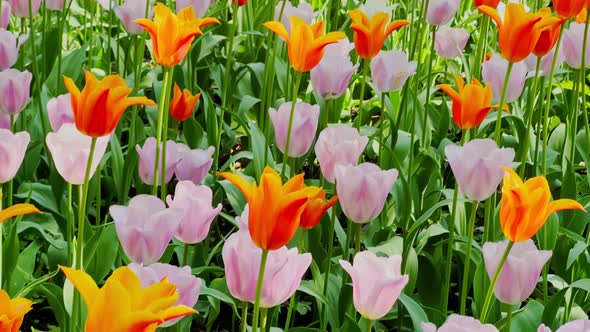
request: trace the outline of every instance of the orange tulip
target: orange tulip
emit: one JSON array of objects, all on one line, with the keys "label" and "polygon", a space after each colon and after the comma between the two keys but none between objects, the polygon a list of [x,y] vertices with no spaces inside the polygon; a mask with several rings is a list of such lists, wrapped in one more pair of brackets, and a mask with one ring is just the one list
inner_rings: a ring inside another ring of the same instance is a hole
[{"label": "orange tulip", "polygon": [[[452,116],[458,127],[464,130],[477,127],[492,109],[498,105],[491,105],[492,99],[492,90],[489,82],[485,87],[476,79],[472,77],[472,82],[466,85],[461,76],[456,76],[456,80],[458,87],[458,91],[456,91],[448,84],[439,85],[438,87],[451,97],[453,102],[452,107]],[[506,104],[504,110],[508,110]]]},{"label": "orange tulip", "polygon": [[356,9],[349,12],[349,15],[352,20],[351,29],[354,30],[354,39],[355,49],[358,55],[364,59],[370,59],[376,56],[381,49],[387,36],[388,36],[394,31],[402,27],[410,24],[410,22],[406,20],[395,20],[387,24],[389,16],[384,12],[380,12],[374,15],[369,19],[366,14],[359,9]]},{"label": "orange tulip", "polygon": [[294,69],[299,72],[307,72],[314,68],[321,60],[323,56],[325,46],[335,43],[340,39],[347,38],[343,32],[333,32],[323,35],[323,22],[319,22],[309,26],[305,21],[298,17],[290,17],[291,29],[290,36],[283,24],[277,21],[264,22],[264,26],[283,38],[287,44],[288,50],[288,56],[291,64]]},{"label": "orange tulip", "polygon": [[501,0],[474,0],[475,6],[478,7],[484,5],[494,8],[497,8]]},{"label": "orange tulip", "polygon": [[71,95],[71,100],[75,123],[78,130],[86,135],[93,137],[99,137],[108,135],[112,133],[116,127],[123,113],[129,106],[136,105],[155,105],[155,102],[145,97],[128,97],[132,90],[120,76],[116,75],[110,75],[99,81],[90,71],[85,71],[85,85],[82,91],[79,90],[72,79],[68,77],[64,77],[65,86]]},{"label": "orange tulip", "polygon": [[578,23],[585,24],[587,21],[587,10],[585,7],[576,17],[576,22]]},{"label": "orange tulip", "polygon": [[582,11],[586,4],[586,0],[552,0],[553,6],[557,14],[561,17],[565,19],[569,19],[574,18]]},{"label": "orange tulip", "polygon": [[181,122],[187,120],[191,116],[196,105],[202,93],[197,93],[196,95],[192,95],[190,91],[188,90],[181,91],[176,82],[174,86],[174,91],[173,98],[171,101],[170,111],[173,118],[176,120]]},{"label": "orange tulip", "polygon": [[322,217],[330,207],[331,207],[337,202],[338,198],[335,194],[330,200],[326,201],[326,193],[322,188],[318,187],[311,186],[306,188],[306,190],[309,194],[309,199],[304,211],[301,217],[300,227],[304,229],[310,229],[316,226],[320,221]]},{"label": "orange tulip", "polygon": [[0,289],[0,331],[7,332],[18,332],[24,319],[24,315],[32,309],[33,302],[24,298],[20,298],[10,299],[9,295],[4,290]]},{"label": "orange tulip", "polygon": [[218,174],[223,178],[229,180],[244,194],[249,205],[249,214],[248,227],[253,242],[263,250],[275,250],[287,244],[292,238],[300,224],[301,217],[306,207],[309,193],[304,190],[303,173],[295,176],[283,185],[280,175],[270,167],[265,167],[258,187],[255,182],[251,184],[237,174],[227,172]]},{"label": "orange tulip", "polygon": [[[549,53],[555,46],[558,40],[560,34],[563,21],[562,21],[547,28],[542,31],[538,40],[534,47],[533,52],[537,57],[542,57]],[[538,13],[544,16],[552,16],[551,10],[548,8],[542,8]]]},{"label": "orange tulip", "polygon": [[504,58],[511,62],[519,62],[523,60],[531,54],[543,30],[562,21],[555,16],[544,16],[538,13],[527,13],[522,4],[508,3],[503,21],[495,8],[484,6],[477,7],[479,11],[488,16],[496,23],[499,35],[499,49]]},{"label": "orange tulip", "polygon": [[[27,214],[38,213],[42,213],[34,205],[30,204],[16,204],[1,211],[0,212],[0,224],[5,221],[11,218],[22,215]],[[0,197],[1,200],[1,194]]]},{"label": "orange tulip", "polygon": [[505,173],[500,212],[500,221],[503,232],[510,241],[516,242],[525,241],[531,238],[544,224],[549,215],[554,212],[568,209],[585,210],[578,202],[568,199],[561,199],[550,202],[551,194],[547,180],[542,176],[532,178],[523,183],[522,179],[512,169],[504,168]]},{"label": "orange tulip", "polygon": [[88,310],[85,326],[85,332],[153,332],[161,324],[169,320],[195,313],[194,309],[181,305],[174,305],[177,301],[179,296],[175,285],[170,283],[166,278],[143,289],[138,277],[131,269],[126,266],[116,269],[106,281],[103,287],[99,289],[91,276],[82,271],[60,266],[61,269],[81,295],[85,302]]},{"label": "orange tulip", "polygon": [[192,42],[196,36],[202,34],[201,28],[213,24],[221,23],[215,18],[208,17],[200,19],[195,17],[194,11],[191,6],[183,9],[176,15],[167,7],[163,3],[157,2],[154,8],[154,19],[152,20],[145,18],[136,19],[135,22],[146,30],[150,34],[152,41],[154,58],[160,65],[169,67],[174,66],[181,62],[187,54],[190,49]]}]

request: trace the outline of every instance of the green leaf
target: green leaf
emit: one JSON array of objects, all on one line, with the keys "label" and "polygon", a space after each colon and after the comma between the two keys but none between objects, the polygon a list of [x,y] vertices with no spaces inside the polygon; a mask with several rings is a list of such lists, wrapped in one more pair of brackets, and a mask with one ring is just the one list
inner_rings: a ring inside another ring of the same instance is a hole
[{"label": "green leaf", "polygon": [[409,314],[412,321],[414,331],[421,331],[421,326],[419,325],[423,322],[428,322],[428,318],[426,314],[420,305],[407,295],[402,293],[398,299],[405,308]]}]

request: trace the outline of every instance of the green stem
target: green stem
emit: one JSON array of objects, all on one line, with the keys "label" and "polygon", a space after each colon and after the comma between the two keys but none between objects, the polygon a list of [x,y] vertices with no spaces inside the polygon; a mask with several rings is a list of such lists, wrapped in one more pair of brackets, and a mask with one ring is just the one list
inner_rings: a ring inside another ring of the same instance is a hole
[{"label": "green stem", "polygon": [[74,222],[74,215],[72,201],[73,201],[72,184],[68,182],[67,186],[68,204],[68,218],[66,228],[67,253],[67,261],[69,267],[74,263],[73,260],[73,244]]},{"label": "green stem", "polygon": [[366,331],[366,332],[370,332],[372,331],[373,321],[374,320],[367,320]]},{"label": "green stem", "polygon": [[[383,154],[383,148],[385,144],[385,124],[386,114],[385,97],[385,93],[381,92],[381,125],[380,134],[379,155],[379,164],[382,169],[384,166],[382,152]],[[393,127],[391,123],[390,124],[390,129],[393,134]]]},{"label": "green stem", "polygon": [[466,255],[463,274],[462,286],[460,302],[460,314],[465,315],[466,302],[468,290],[467,286],[469,282],[468,276],[469,277],[471,258],[470,259],[473,243],[474,232],[475,224],[476,214],[479,202],[475,200],[473,202],[471,214],[467,232],[468,239],[467,248],[465,255]]},{"label": "green stem", "polygon": [[260,311],[261,312],[260,319],[260,331],[266,331],[266,327],[267,319],[268,308],[261,308]]},{"label": "green stem", "polygon": [[493,277],[487,291],[481,313],[480,320],[482,323],[486,323],[487,316],[491,305],[494,292],[494,289],[498,279],[503,266],[515,242],[509,241],[504,253],[501,259]]},{"label": "green stem", "polygon": [[[156,197],[159,183],[158,176],[159,173],[158,168],[160,160],[160,147],[162,140],[163,127],[164,123],[164,118],[168,116],[167,111],[169,106],[170,92],[172,84],[172,79],[174,67],[163,67],[164,73],[163,84],[158,107],[158,118],[156,138],[155,157],[152,188],[152,195]],[[165,155],[161,158],[165,161]],[[163,174],[165,169],[163,168]]]},{"label": "green stem", "polygon": [[286,320],[285,321],[285,325],[284,332],[288,332],[289,330],[292,319],[293,310],[295,305],[296,300],[295,298],[295,294],[293,294],[290,299],[288,308]]},{"label": "green stem", "polygon": [[453,250],[455,218],[457,207],[458,196],[459,188],[458,183],[456,183],[454,191],[451,212],[450,218],[448,223],[448,227],[449,235],[447,248],[445,272],[445,279],[443,280],[442,295],[443,315],[446,317],[448,310],[448,302],[450,291],[450,281],[452,269],[452,264]]},{"label": "green stem", "polygon": [[537,93],[540,67],[541,63],[541,57],[537,57],[537,61],[536,66],[535,75],[533,79],[533,83],[532,90],[529,91],[529,98],[527,103],[526,118],[526,127],[522,157],[522,163],[520,166],[520,177],[523,178],[526,167],[526,163],[528,158],[528,151],[530,143],[530,134],[532,123],[532,118],[534,111],[535,97]]},{"label": "green stem", "polygon": [[[331,210],[329,232],[328,234],[329,238],[328,242],[327,259],[328,257],[326,271],[324,280],[323,291],[324,296],[327,298],[328,294],[328,289],[331,267],[331,263],[333,247],[334,237],[334,231],[336,219],[336,205],[334,205]],[[324,304],[322,315],[321,330],[325,331],[327,327],[328,313],[328,306]]]},{"label": "green stem", "polygon": [[241,323],[241,327],[240,331],[243,332],[247,332],[247,328],[248,324],[247,325],[248,307],[248,302],[244,301],[242,304],[242,310]]},{"label": "green stem", "polygon": [[190,244],[186,243],[184,243],[183,250],[183,254],[182,263],[181,267],[183,267],[187,265],[188,264],[188,260],[189,254]]},{"label": "green stem", "polygon": [[[359,101],[358,112],[358,120],[356,123],[357,129],[360,131],[361,126],[362,122],[363,113],[362,109],[364,98],[366,82],[366,78],[368,75],[368,71],[371,59],[365,59],[363,60],[361,81]],[[351,121],[352,119],[352,114],[351,116]]]},{"label": "green stem", "polygon": [[262,289],[266,262],[268,257],[269,251],[265,249],[262,249],[260,265],[257,284],[255,301],[254,308],[252,326],[252,332],[258,332],[260,309],[260,300]]},{"label": "green stem", "polygon": [[[162,144],[161,168],[161,187],[160,191],[161,197],[160,195],[162,201],[166,201],[167,189],[166,173],[166,169],[167,161],[166,163],[167,149],[168,135],[169,117],[169,113],[166,109],[164,116]],[[168,106],[170,103],[170,93],[168,93],[168,99],[165,101]]]},{"label": "green stem", "polygon": [[498,108],[496,124],[495,131],[495,140],[498,145],[501,145],[501,126],[503,109],[507,92],[510,76],[511,70],[512,72],[513,62],[508,62],[508,64],[503,85],[502,92]]},{"label": "green stem", "polygon": [[483,62],[485,53],[487,37],[490,23],[490,19],[487,15],[482,15],[481,18],[483,21],[481,25],[480,35],[478,40],[476,52],[476,56],[474,60],[473,72],[473,76],[476,77],[481,74],[480,70],[482,62]]},{"label": "green stem", "polygon": [[[281,176],[283,177],[285,176],[286,166],[288,162],[289,156],[289,151],[291,138],[293,121],[297,99],[299,87],[303,76],[303,72],[297,72],[295,84],[293,88],[292,100],[289,118],[289,122],[287,132],[286,142],[283,154],[283,161],[282,165]],[[291,170],[291,173],[294,173],[295,170]]]},{"label": "green stem", "polygon": [[505,332],[509,332],[511,331],[512,319],[513,314],[511,305],[507,305],[507,318]]},{"label": "green stem", "polygon": [[[582,55],[581,66],[580,71],[582,72],[580,75],[580,84],[582,88],[582,113],[584,117],[584,123],[587,142],[586,146],[590,148],[590,128],[588,116],[586,106],[586,85],[585,80],[586,76],[585,74],[586,60],[585,56]],[[584,33],[584,37],[582,50],[582,54],[585,55],[588,45],[588,38],[590,22],[590,13],[588,13]],[[590,173],[586,175],[590,178]],[[590,237],[587,239],[590,240]]]},{"label": "green stem", "polygon": [[423,131],[421,141],[425,147],[426,142],[428,118],[428,105],[430,101],[431,84],[432,66],[434,58],[435,51],[436,31],[436,25],[432,25],[431,29],[432,39],[431,43],[429,59],[427,69],[426,94],[426,98],[424,108],[424,112],[422,122],[422,129]]}]

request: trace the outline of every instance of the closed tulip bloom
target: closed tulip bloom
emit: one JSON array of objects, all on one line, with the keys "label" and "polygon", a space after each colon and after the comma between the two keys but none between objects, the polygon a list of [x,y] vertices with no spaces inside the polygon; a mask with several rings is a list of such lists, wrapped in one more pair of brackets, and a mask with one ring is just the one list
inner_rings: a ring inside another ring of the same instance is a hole
[{"label": "closed tulip bloom", "polygon": [[500,331],[492,324],[483,324],[478,320],[472,317],[464,316],[454,314],[450,315],[446,322],[437,330],[436,326],[431,323],[421,323],[422,332],[489,332],[496,332]]},{"label": "closed tulip bloom", "polygon": [[[572,22],[569,27],[569,28],[563,31],[563,35],[562,48],[565,60],[568,65],[576,69],[580,69],[582,65],[582,56],[585,24],[576,23]],[[590,64],[590,47],[587,47],[585,55],[585,64],[587,68]],[[590,33],[588,36],[588,45],[590,45]]]},{"label": "closed tulip bloom", "polygon": [[478,7],[484,5],[488,6],[495,9],[496,8],[497,8],[501,1],[502,0],[474,0],[474,3],[476,7]]},{"label": "closed tulip bloom", "polygon": [[294,69],[299,72],[307,72],[314,68],[321,60],[324,54],[324,49],[327,45],[335,43],[347,36],[342,32],[331,32],[325,35],[323,33],[323,29],[324,23],[321,21],[310,26],[302,19],[293,15],[290,19],[291,28],[289,33],[283,24],[277,21],[264,22],[264,26],[280,36],[287,43],[289,61]]},{"label": "closed tulip bloom", "polygon": [[179,225],[184,215],[184,210],[176,208],[166,208],[165,204],[155,196],[147,195],[138,195],[131,199],[128,206],[114,205],[110,207],[109,211],[114,221],[117,234],[122,247],[126,254],[133,262],[142,263],[148,265],[157,262],[163,254],[171,239],[176,232]]},{"label": "closed tulip bloom", "polygon": [[438,28],[436,34],[435,45],[435,49],[440,58],[447,59],[453,59],[460,56],[462,53],[470,36],[469,32],[463,28],[453,28],[442,26]]},{"label": "closed tulip bloom", "polygon": [[505,173],[500,212],[500,222],[504,235],[511,241],[516,242],[525,241],[531,238],[542,227],[549,215],[556,211],[573,209],[585,211],[582,205],[575,201],[570,199],[560,199],[550,202],[551,196],[551,192],[546,178],[542,176],[535,177],[523,182],[519,176],[512,169],[504,168]]},{"label": "closed tulip bloom", "polygon": [[80,293],[86,305],[88,313],[85,324],[85,332],[104,332],[155,331],[158,326],[167,321],[195,313],[195,310],[183,305],[174,305],[180,297],[175,285],[165,278],[147,287],[143,287],[139,278],[129,267],[125,266],[116,269],[100,289],[90,275],[80,270],[60,266],[62,271]]},{"label": "closed tulip bloom", "polygon": [[[248,214],[245,209],[240,219],[245,220],[245,228],[241,228],[238,232],[231,234],[225,241],[222,250],[222,256],[228,288],[233,297],[241,301],[254,303],[255,301],[258,272],[260,266],[261,254],[261,250],[253,243],[247,228]],[[274,252],[270,251],[269,256]],[[267,283],[264,279],[262,283]]]},{"label": "closed tulip bloom", "polygon": [[65,1],[66,0],[45,0],[45,7],[50,10],[59,11],[61,11],[65,9],[64,7]]},{"label": "closed tulip bloom", "polygon": [[349,12],[349,15],[352,21],[351,28],[354,32],[354,42],[357,53],[362,59],[370,59],[376,56],[380,51],[383,46],[385,39],[392,33],[402,27],[411,24],[406,20],[395,20],[388,23],[389,19],[389,15],[384,12],[380,12],[369,18],[361,9],[356,9]]},{"label": "closed tulip bloom", "polygon": [[571,19],[576,17],[582,10],[585,6],[586,0],[553,0],[552,5],[555,11],[558,15],[564,19]]},{"label": "closed tulip bloom", "polygon": [[47,109],[49,121],[53,131],[56,132],[65,124],[69,123],[74,124],[74,116],[71,102],[71,98],[70,94],[66,94],[50,99],[47,104]]},{"label": "closed tulip bloom", "polygon": [[15,69],[7,69],[0,72],[0,112],[11,114],[15,114],[20,112],[24,109],[28,102],[30,97],[30,86],[32,79],[32,74],[27,71],[21,72]]},{"label": "closed tulip bloom", "polygon": [[9,295],[2,289],[0,289],[0,330],[7,332],[18,332],[23,322],[25,314],[32,310],[33,301],[23,298],[18,298],[10,299]]},{"label": "closed tulip bloom", "polygon": [[387,92],[401,89],[409,77],[416,73],[417,63],[416,61],[408,61],[408,57],[406,53],[401,51],[390,50],[392,51],[380,51],[371,62],[371,77],[376,90],[380,92]]},{"label": "closed tulip bloom", "polygon": [[324,55],[318,65],[312,69],[310,73],[311,83],[314,91],[324,99],[336,99],[343,95],[346,91],[350,82],[352,76],[357,69],[359,64],[353,65],[350,59],[349,52],[353,49],[353,45],[346,39],[342,39],[337,43],[328,45],[325,49]]},{"label": "closed tulip bloom", "polygon": [[194,13],[195,17],[200,18],[204,16],[209,8],[214,2],[214,0],[176,0],[176,9],[177,13],[190,6],[191,6]]},{"label": "closed tulip bloom", "polygon": [[14,178],[20,167],[24,158],[30,139],[28,132],[23,132],[13,133],[9,130],[5,129],[0,129],[0,163],[3,167],[0,167],[0,184],[9,182],[10,180]]},{"label": "closed tulip bloom", "polygon": [[[556,332],[585,332],[590,331],[590,320],[584,319],[579,319],[577,320],[571,321],[565,324],[556,330]],[[547,327],[543,324],[541,324],[536,332],[552,332],[550,328]]]},{"label": "closed tulip bloom", "polygon": [[184,243],[192,244],[202,242],[208,235],[211,223],[220,212],[222,208],[222,204],[218,204],[216,208],[212,208],[213,195],[211,190],[208,186],[197,185],[189,181],[180,181],[176,186],[174,197],[168,195],[167,199],[167,203],[170,208],[176,208],[181,209],[185,212],[176,232],[173,236]]},{"label": "closed tulip bloom", "polygon": [[8,0],[10,4],[11,12],[14,16],[21,18],[29,18],[29,1],[32,3],[31,12],[33,16],[37,14],[39,10],[42,0]]},{"label": "closed tulip bloom", "polygon": [[322,217],[327,211],[330,208],[337,202],[338,198],[335,194],[330,200],[326,200],[326,195],[325,191],[321,188],[315,187],[308,187],[311,194],[309,197],[309,200],[303,213],[301,217],[300,227],[304,229],[310,229],[316,226],[320,222]]},{"label": "closed tulip bloom", "polygon": [[[506,260],[503,266],[494,289],[494,294],[501,302],[512,305],[520,304],[530,296],[535,288],[542,269],[545,264],[551,257],[551,251],[545,250],[538,250],[533,241],[529,239],[527,241],[515,243]],[[508,244],[508,240],[496,243],[487,242],[483,245],[483,256],[487,273],[490,279],[493,278]]]},{"label": "closed tulip bloom", "polygon": [[27,34],[20,37],[20,38],[11,32],[0,28],[0,70],[8,69],[13,66],[16,62],[18,58],[19,53],[18,52],[20,47],[28,38]]},{"label": "closed tulip bloom", "polygon": [[7,29],[9,22],[11,12],[11,8],[10,3],[6,1],[0,0],[1,11],[0,16],[0,28],[5,29]]},{"label": "closed tulip bloom", "polygon": [[[145,18],[146,12],[146,7],[149,1],[125,0],[123,4],[114,8],[115,13],[121,22],[125,29],[129,34],[139,34],[143,33],[144,29],[139,25],[135,21],[136,19]],[[149,18],[152,14],[151,8],[148,15]]]},{"label": "closed tulip bloom", "polygon": [[[156,139],[153,137],[148,137],[142,147],[136,144],[136,150],[139,156],[138,172],[141,179],[146,185],[152,185],[154,180],[155,152],[156,154]],[[165,182],[168,183],[172,178],[181,157],[177,150],[177,144],[171,140],[166,141],[166,161],[165,163],[166,167]],[[157,183],[161,185],[162,165],[159,161],[158,166],[158,176]],[[161,152],[163,149],[163,141],[160,147]]]},{"label": "closed tulip bloom", "polygon": [[[380,0],[366,0],[358,6],[358,9],[362,11],[367,17],[371,17],[381,12],[388,14],[388,18],[395,9],[399,4],[391,4],[386,1]],[[362,1],[352,0],[357,5]]]},{"label": "closed tulip bloom", "polygon": [[368,143],[368,137],[360,135],[357,129],[341,124],[333,127],[326,128],[320,132],[315,147],[315,153],[318,159],[323,176],[331,183],[334,183],[334,169],[337,164],[346,165],[357,165],[360,156]]},{"label": "closed tulip bloom", "polygon": [[161,65],[167,67],[175,66],[182,61],[187,54],[195,37],[202,34],[201,28],[213,24],[221,23],[215,18],[209,18],[198,19],[190,7],[185,8],[176,15],[167,7],[163,3],[157,2],[154,8],[155,15],[153,20],[145,18],[139,18],[134,21],[141,26],[149,33],[152,40],[153,52],[154,59]]},{"label": "closed tulip bloom", "polygon": [[292,123],[290,144],[288,153],[285,148],[287,138],[292,102],[285,102],[276,111],[273,107],[269,109],[269,116],[273,124],[275,135],[275,139],[277,146],[283,153],[287,153],[291,157],[300,157],[306,154],[313,142],[318,124],[320,109],[319,105],[313,105],[303,102],[297,102],[295,106]]},{"label": "closed tulip bloom", "polygon": [[176,178],[180,181],[191,181],[196,184],[199,184],[205,177],[208,173],[213,163],[213,156],[215,148],[210,146],[207,150],[199,149],[190,150],[186,145],[177,143],[177,152],[179,155],[180,159],[176,165],[175,170]]},{"label": "closed tulip bloom", "polygon": [[265,268],[262,292],[259,305],[263,308],[269,308],[277,306],[288,300],[295,292],[299,287],[303,276],[311,264],[312,258],[310,253],[299,254],[298,249],[294,248],[288,249],[285,245],[269,254]]},{"label": "closed tulip bloom", "polygon": [[[555,55],[556,48],[553,48],[550,52],[541,58],[541,63],[539,71],[539,76],[549,76],[550,72],[553,62],[553,58]],[[530,54],[524,61],[527,66],[530,75],[535,73],[537,60],[538,58],[534,54]],[[556,60],[555,69],[553,70],[558,70],[562,65],[564,61],[563,50],[558,53],[558,59]]]},{"label": "closed tulip bloom", "polygon": [[111,134],[116,127],[124,111],[129,107],[135,105],[156,105],[153,101],[145,97],[128,97],[132,90],[120,76],[116,75],[110,75],[105,77],[99,81],[90,71],[85,71],[85,85],[81,92],[70,77],[64,77],[64,83],[71,96],[71,102],[76,126],[78,130],[86,135],[93,137],[105,136]]},{"label": "closed tulip bloom", "polygon": [[[300,2],[298,6],[293,6],[291,1],[286,1],[283,9],[283,2],[281,1],[276,5],[274,13],[274,20],[282,23],[288,33],[290,33],[291,29],[291,25],[290,20],[291,17],[297,17],[303,20],[306,24],[310,25],[316,15],[315,14],[312,7],[309,3],[305,2]],[[281,15],[281,9],[282,11],[282,18]]]},{"label": "closed tulip bloom", "polygon": [[256,183],[251,184],[237,174],[227,172],[218,174],[223,178],[227,179],[237,187],[245,197],[249,205],[249,231],[253,241],[259,248],[266,250],[275,250],[287,244],[291,239],[299,226],[302,214],[308,201],[308,193],[304,192],[303,174],[299,174],[283,184],[281,177],[273,168],[265,167],[258,186]]},{"label": "closed tulip bloom", "polygon": [[195,107],[202,93],[198,93],[193,96],[190,91],[185,89],[182,92],[175,82],[173,97],[171,101],[170,110],[172,117],[176,120],[180,122],[187,120],[193,113]]},{"label": "closed tulip bloom", "polygon": [[397,179],[398,171],[394,169],[388,170],[381,170],[377,165],[370,163],[364,163],[357,166],[349,165],[336,165],[335,172],[336,189],[344,214],[352,221],[358,223],[365,223],[369,222],[375,218],[381,213],[388,195],[394,184]]},{"label": "closed tulip bloom", "polygon": [[[559,36],[561,32],[562,23],[560,22],[549,27],[541,32],[540,36],[533,50],[533,54],[537,56],[542,57],[549,53],[552,49],[553,50],[558,40]],[[549,8],[543,8],[539,10],[539,13],[545,16],[550,16],[553,14]]]},{"label": "closed tulip bloom", "polygon": [[[64,125],[56,132],[47,133],[46,140],[47,146],[51,154],[58,172],[68,183],[75,185],[82,185],[84,182],[92,138],[83,134],[77,130],[73,124],[69,123]],[[97,139],[89,175],[91,178],[102,159],[110,140],[110,136],[105,136]]]},{"label": "closed tulip bloom", "polygon": [[428,4],[426,20],[429,24],[433,25],[440,26],[444,25],[450,22],[456,13],[458,9],[460,4],[460,0],[431,0]]},{"label": "closed tulip bloom", "polygon": [[[485,83],[490,85],[492,90],[492,102],[497,103],[500,99],[504,83],[506,71],[509,62],[497,54],[493,54],[491,58],[482,64],[482,78]],[[526,65],[523,61],[518,63],[514,63],[510,75],[505,97],[505,102],[508,103],[518,100],[523,91],[528,70]]]},{"label": "closed tulip bloom", "polygon": [[356,309],[361,315],[367,319],[374,320],[380,319],[390,311],[406,285],[409,279],[407,275],[401,275],[401,269],[402,257],[399,255],[394,255],[390,257],[378,257],[373,252],[367,251],[363,251],[355,254],[352,266],[348,261],[342,260],[339,261],[340,265],[350,276],[352,280],[353,290],[353,302]]}]

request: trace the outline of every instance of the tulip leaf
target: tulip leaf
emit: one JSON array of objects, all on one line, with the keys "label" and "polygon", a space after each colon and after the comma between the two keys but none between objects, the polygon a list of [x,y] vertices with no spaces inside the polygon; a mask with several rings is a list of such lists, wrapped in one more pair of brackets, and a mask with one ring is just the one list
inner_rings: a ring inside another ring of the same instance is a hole
[{"label": "tulip leaf", "polygon": [[583,252],[585,252],[588,247],[588,245],[584,242],[576,242],[576,244],[570,249],[567,260],[566,269],[569,270],[571,266]]},{"label": "tulip leaf", "polygon": [[303,281],[302,281],[298,289],[298,290],[311,296],[318,300],[324,304],[327,304],[328,302],[325,296],[318,290],[313,281],[309,280],[305,280]]},{"label": "tulip leaf", "polygon": [[402,293],[398,299],[405,308],[409,314],[412,321],[414,331],[421,331],[421,325],[419,325],[423,322],[428,322],[428,318],[426,314],[422,308],[420,304],[419,304],[407,295]]}]

